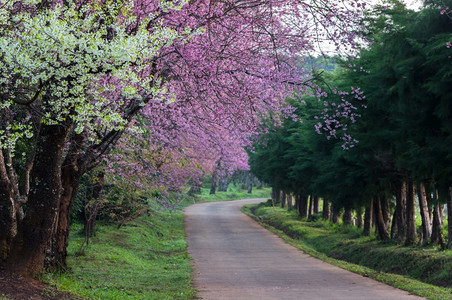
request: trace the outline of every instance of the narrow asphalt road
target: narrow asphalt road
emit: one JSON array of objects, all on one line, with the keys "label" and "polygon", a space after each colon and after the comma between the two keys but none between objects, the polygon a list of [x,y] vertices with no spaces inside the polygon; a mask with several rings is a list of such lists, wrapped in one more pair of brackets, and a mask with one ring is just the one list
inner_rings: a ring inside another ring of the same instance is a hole
[{"label": "narrow asphalt road", "polygon": [[263,201],[265,199],[243,200],[197,204],[187,207],[185,211],[185,219],[189,253],[193,259],[194,273],[194,285],[199,291],[198,296],[202,299],[218,300],[223,299],[260,299],[304,299],[412,299],[422,299],[408,293],[336,267],[309,256],[295,248],[285,243],[277,236],[263,228],[250,218],[240,212],[240,207],[245,204]]}]

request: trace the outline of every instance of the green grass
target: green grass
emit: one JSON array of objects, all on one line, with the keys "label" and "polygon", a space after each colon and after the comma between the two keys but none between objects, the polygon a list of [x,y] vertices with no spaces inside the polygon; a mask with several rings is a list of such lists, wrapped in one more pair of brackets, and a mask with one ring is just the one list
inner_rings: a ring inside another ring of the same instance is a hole
[{"label": "green grass", "polygon": [[271,193],[271,188],[260,188],[262,189],[253,188],[252,193],[248,193],[247,190],[243,190],[236,186],[230,185],[227,192],[221,192],[217,191],[214,195],[210,195],[210,188],[201,188],[201,194],[195,195],[195,202],[226,201],[240,199],[263,198],[269,198]]},{"label": "green grass", "polygon": [[96,235],[82,256],[78,254],[83,238],[80,234],[80,226],[73,226],[70,239],[68,263],[72,270],[72,273],[52,274],[45,274],[43,280],[55,286],[59,290],[65,291],[89,299],[195,299],[195,291],[192,287],[190,259],[186,251],[186,247],[183,217],[182,213],[170,213],[154,211],[150,216],[143,216],[118,230],[116,226],[100,226]]},{"label": "green grass", "polygon": [[263,223],[263,225],[280,236],[287,242],[308,254],[343,268],[375,279],[429,299],[452,299],[452,251],[440,251],[435,247],[405,247],[392,241],[384,242],[378,241],[375,236],[363,237],[360,229],[349,226],[335,225],[319,219],[314,222],[308,222],[299,218],[298,214],[294,211],[289,211],[279,208],[267,207],[263,205],[255,206],[249,206],[243,207],[243,211]]}]

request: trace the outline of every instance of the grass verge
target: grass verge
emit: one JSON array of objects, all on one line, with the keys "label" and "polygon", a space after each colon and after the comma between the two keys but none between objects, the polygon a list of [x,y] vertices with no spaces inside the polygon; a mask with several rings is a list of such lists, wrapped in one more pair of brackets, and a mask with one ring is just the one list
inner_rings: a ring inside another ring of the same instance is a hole
[{"label": "grass verge", "polygon": [[252,193],[248,193],[247,190],[243,190],[233,185],[230,185],[227,192],[219,191],[212,195],[210,195],[210,189],[206,188],[201,188],[201,194],[195,195],[195,201],[198,202],[228,201],[231,200],[243,199],[262,198],[268,198],[271,193],[271,188],[263,188],[259,189],[255,188],[252,191]]},{"label": "grass verge", "polygon": [[182,213],[170,213],[154,211],[149,215],[145,215],[118,230],[116,226],[100,226],[90,245],[80,254],[80,246],[84,238],[80,233],[81,226],[73,226],[68,251],[68,263],[73,271],[60,274],[44,274],[42,280],[53,285],[59,290],[90,299],[195,299],[195,291],[192,287],[190,259],[186,251],[185,233]]},{"label": "grass verge", "polygon": [[452,251],[440,251],[432,247],[405,247],[393,242],[382,242],[373,237],[363,237],[359,229],[352,227],[334,225],[319,219],[313,222],[302,220],[295,211],[289,211],[280,208],[268,207],[264,204],[248,205],[241,210],[261,223],[265,227],[275,233],[287,242],[312,256],[340,267],[377,280],[417,295],[431,299],[452,299]]}]

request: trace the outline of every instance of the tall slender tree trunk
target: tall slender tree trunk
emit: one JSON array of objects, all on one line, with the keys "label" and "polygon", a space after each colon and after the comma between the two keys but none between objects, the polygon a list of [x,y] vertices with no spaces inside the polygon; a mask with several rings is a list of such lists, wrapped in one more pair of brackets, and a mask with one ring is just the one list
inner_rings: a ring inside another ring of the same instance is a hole
[{"label": "tall slender tree trunk", "polygon": [[368,236],[371,234],[372,226],[373,221],[372,221],[374,213],[373,210],[374,205],[373,200],[373,198],[371,198],[370,201],[366,207],[365,210],[364,224],[363,233],[364,236]]},{"label": "tall slender tree trunk", "polygon": [[406,197],[407,203],[407,208],[406,212],[407,212],[406,218],[407,224],[407,230],[405,242],[406,245],[410,245],[416,242],[417,236],[416,230],[415,215],[415,191],[413,183],[410,179],[407,182],[407,199]]},{"label": "tall slender tree trunk", "polygon": [[452,249],[452,187],[450,187],[449,190],[447,201],[448,222],[448,238],[447,247],[448,249]]},{"label": "tall slender tree trunk", "polygon": [[381,196],[380,199],[382,208],[382,212],[386,230],[388,230],[388,235],[389,233],[389,229],[391,225],[391,212],[389,198],[385,196]]},{"label": "tall slender tree trunk", "polygon": [[31,176],[30,193],[28,198],[26,215],[21,225],[14,241],[10,257],[7,262],[8,268],[18,273],[26,275],[35,275],[42,271],[46,255],[56,222],[58,222],[58,212],[62,191],[61,176],[62,156],[68,133],[70,128],[70,124],[63,125],[42,125],[36,147],[35,161]]},{"label": "tall slender tree trunk", "polygon": [[331,210],[329,202],[327,197],[324,197],[323,200],[323,210],[322,215],[324,220],[329,220],[331,216]]},{"label": "tall slender tree trunk", "polygon": [[286,193],[284,192],[282,192],[281,201],[281,208],[284,208],[286,203]]},{"label": "tall slender tree trunk", "polygon": [[422,183],[420,183],[418,189],[418,197],[420,212],[422,220],[422,244],[428,244],[429,241],[431,236],[432,231],[429,211],[428,206],[426,191],[425,185]]},{"label": "tall slender tree trunk", "polygon": [[280,202],[281,200],[282,191],[278,189],[277,188],[275,194],[276,198],[275,198],[277,202]]},{"label": "tall slender tree trunk", "polygon": [[313,197],[311,194],[308,199],[309,199],[308,202],[309,200],[308,205],[308,218],[310,218],[312,216],[313,212]]},{"label": "tall slender tree trunk", "polygon": [[314,196],[314,214],[316,214],[320,213],[320,200],[318,196]]},{"label": "tall slender tree trunk", "polygon": [[286,198],[286,199],[288,210],[292,210],[293,208],[293,200],[294,194],[292,193],[287,193]]},{"label": "tall slender tree trunk", "polygon": [[361,206],[359,206],[356,210],[356,214],[357,224],[356,224],[358,228],[363,228],[364,221],[363,216],[363,211]]},{"label": "tall slender tree trunk", "polygon": [[432,228],[431,243],[441,245],[441,247],[445,247],[445,243],[442,236],[442,224],[441,215],[440,211],[441,207],[439,204],[435,204],[433,210],[433,221]]},{"label": "tall slender tree trunk", "polygon": [[332,205],[332,222],[335,224],[339,224],[340,222],[341,208],[336,205]]},{"label": "tall slender tree trunk", "polygon": [[276,200],[276,194],[275,196],[276,190],[273,186],[271,189],[271,198],[273,203],[278,203]]},{"label": "tall slender tree trunk", "polygon": [[381,199],[378,195],[374,200],[375,223],[377,230],[378,235],[381,240],[385,240],[389,238],[389,234],[386,225],[387,225],[384,219],[383,211],[382,210]]},{"label": "tall slender tree trunk", "polygon": [[406,200],[407,190],[406,181],[401,181],[396,191],[395,195],[396,201],[396,205],[394,213],[392,226],[391,231],[391,239],[397,239],[403,241],[406,236],[406,214],[407,216],[406,209]]}]

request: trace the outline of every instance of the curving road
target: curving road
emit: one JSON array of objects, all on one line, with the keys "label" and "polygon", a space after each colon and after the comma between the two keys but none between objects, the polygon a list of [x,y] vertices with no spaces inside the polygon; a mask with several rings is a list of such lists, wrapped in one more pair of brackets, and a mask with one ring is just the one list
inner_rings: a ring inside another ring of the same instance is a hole
[{"label": "curving road", "polygon": [[187,207],[184,211],[189,253],[193,259],[194,275],[194,286],[199,290],[198,298],[216,300],[225,299],[260,299],[304,299],[422,299],[408,293],[336,267],[309,256],[295,248],[285,243],[277,236],[263,228],[250,218],[240,212],[240,208],[243,204],[260,202],[266,199],[253,199],[225,202],[217,202],[198,204]]}]

